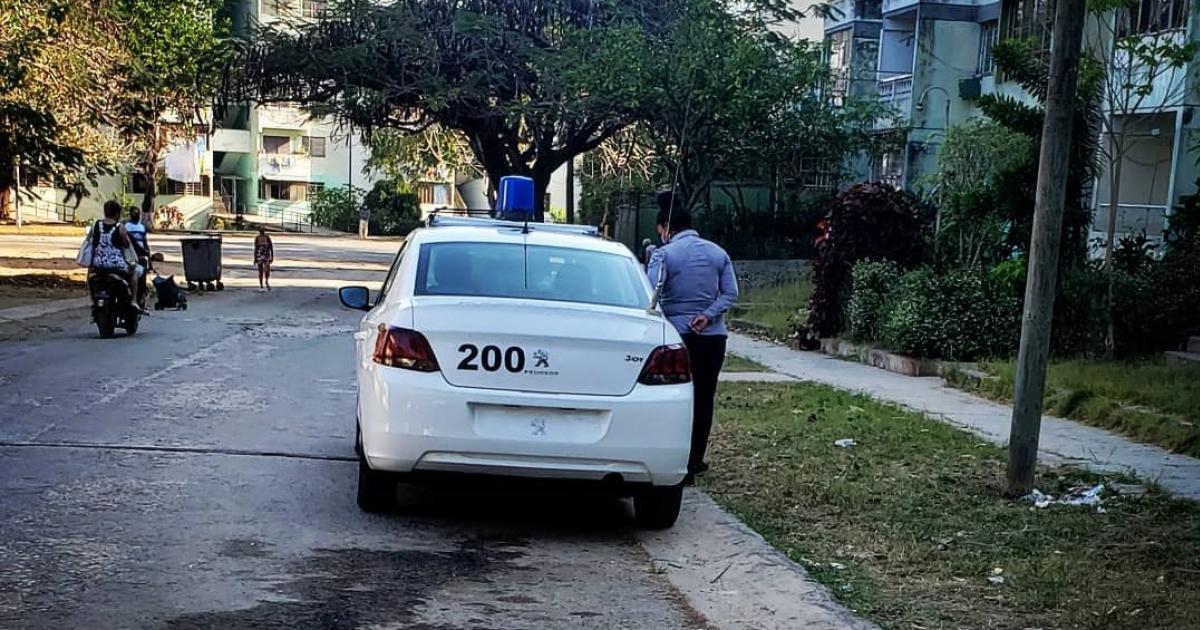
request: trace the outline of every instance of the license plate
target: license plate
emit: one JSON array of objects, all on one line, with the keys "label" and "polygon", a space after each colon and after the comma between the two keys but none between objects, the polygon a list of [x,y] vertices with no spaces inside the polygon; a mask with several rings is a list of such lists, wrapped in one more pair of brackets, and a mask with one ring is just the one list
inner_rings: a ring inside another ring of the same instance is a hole
[{"label": "license plate", "polygon": [[516,406],[477,405],[473,407],[474,427],[476,434],[485,438],[506,440],[581,443],[593,443],[602,439],[607,431],[610,415],[606,411],[562,409]]}]

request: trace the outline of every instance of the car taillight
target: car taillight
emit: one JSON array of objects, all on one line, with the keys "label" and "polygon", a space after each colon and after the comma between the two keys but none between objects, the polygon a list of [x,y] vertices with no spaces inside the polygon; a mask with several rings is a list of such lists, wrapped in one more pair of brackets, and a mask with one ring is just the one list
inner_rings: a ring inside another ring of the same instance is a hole
[{"label": "car taillight", "polygon": [[691,381],[690,360],[686,348],[682,345],[673,345],[657,347],[647,360],[638,382],[647,385],[663,385],[687,383]]},{"label": "car taillight", "polygon": [[407,329],[393,327],[389,328],[381,325],[373,356],[373,362],[386,366],[425,372],[438,372],[440,368],[429,342],[421,333]]}]

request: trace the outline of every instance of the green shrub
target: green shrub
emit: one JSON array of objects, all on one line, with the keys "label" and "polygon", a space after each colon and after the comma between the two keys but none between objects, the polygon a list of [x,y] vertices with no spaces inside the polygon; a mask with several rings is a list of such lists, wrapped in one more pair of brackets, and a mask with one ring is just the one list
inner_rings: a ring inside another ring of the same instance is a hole
[{"label": "green shrub", "polygon": [[391,180],[382,180],[377,182],[363,200],[363,206],[370,210],[370,229],[373,234],[392,236],[406,235],[421,224],[421,214],[418,195],[402,183]]},{"label": "green shrub", "polygon": [[319,191],[310,201],[310,209],[312,221],[317,225],[335,230],[347,232],[357,232],[359,219],[359,203],[361,196],[361,190],[344,187],[330,187]]},{"label": "green shrub", "polygon": [[818,335],[830,337],[845,329],[845,306],[849,297],[853,265],[861,260],[870,259],[893,261],[903,269],[921,263],[926,253],[926,239],[931,223],[931,210],[911,194],[881,183],[865,183],[856,185],[838,195],[834,200],[822,225],[823,233],[817,240],[817,255],[813,267],[813,291],[810,301],[808,327]]},{"label": "green shrub", "polygon": [[1009,356],[1015,351],[1019,334],[1020,310],[1018,300],[1008,294],[984,273],[969,269],[954,270],[938,275],[926,268],[904,274],[889,298],[880,326],[882,340],[886,346],[900,353],[931,358],[962,360]]},{"label": "green shrub", "polygon": [[851,295],[847,308],[847,321],[850,334],[854,339],[862,341],[876,341],[880,339],[879,320],[884,312],[888,297],[895,287],[901,271],[894,263],[866,261],[855,265],[852,274],[852,286]]}]

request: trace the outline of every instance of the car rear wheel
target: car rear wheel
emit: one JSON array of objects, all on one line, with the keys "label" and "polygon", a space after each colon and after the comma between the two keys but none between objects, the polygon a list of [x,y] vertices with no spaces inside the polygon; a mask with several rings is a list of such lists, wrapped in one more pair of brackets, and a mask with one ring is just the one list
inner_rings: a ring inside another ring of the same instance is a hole
[{"label": "car rear wheel", "polygon": [[668,529],[676,523],[681,509],[683,489],[683,484],[664,487],[657,486],[642,490],[634,495],[635,518],[640,526],[647,529]]},{"label": "car rear wheel", "polygon": [[388,473],[371,469],[364,456],[360,455],[357,491],[357,502],[361,510],[370,513],[383,513],[395,511],[397,504],[397,495],[398,489],[395,477]]}]

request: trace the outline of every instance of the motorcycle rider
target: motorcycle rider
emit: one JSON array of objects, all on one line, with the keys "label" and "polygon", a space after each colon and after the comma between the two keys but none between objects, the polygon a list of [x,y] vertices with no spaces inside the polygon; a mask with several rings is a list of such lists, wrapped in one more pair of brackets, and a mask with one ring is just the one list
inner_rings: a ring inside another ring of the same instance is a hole
[{"label": "motorcycle rider", "polygon": [[124,227],[130,238],[138,259],[137,297],[136,301],[140,309],[145,310],[145,302],[147,295],[146,277],[151,268],[151,251],[149,246],[146,226],[141,221],[141,211],[136,207],[130,207],[128,211],[129,219],[125,222]]}]

